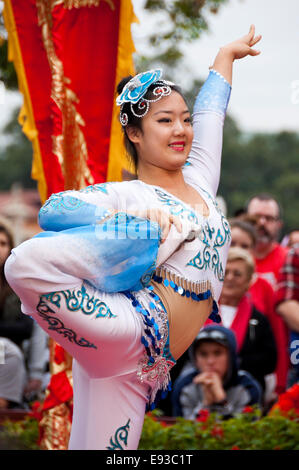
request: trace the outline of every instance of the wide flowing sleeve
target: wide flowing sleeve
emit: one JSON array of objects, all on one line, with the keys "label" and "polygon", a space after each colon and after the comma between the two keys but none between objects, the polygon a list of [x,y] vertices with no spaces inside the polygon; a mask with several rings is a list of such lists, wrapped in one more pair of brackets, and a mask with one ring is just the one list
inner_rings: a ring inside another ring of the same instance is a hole
[{"label": "wide flowing sleeve", "polygon": [[47,259],[52,261],[54,269],[58,269],[60,274],[79,278],[89,283],[98,290],[108,292],[119,292],[129,290],[138,290],[144,288],[149,282],[156,265],[156,261],[161,238],[161,230],[159,224],[142,218],[129,215],[123,212],[115,212],[112,216],[93,224],[88,224],[65,229],[57,232],[51,231],[42,232],[30,241],[36,245],[36,250],[48,250]]},{"label": "wide flowing sleeve", "polygon": [[194,137],[191,150],[183,170],[186,181],[191,180],[196,185],[203,186],[216,197],[220,176],[223,133],[223,128],[225,116],[231,92],[231,87],[227,80],[218,72],[211,70],[206,81],[202,87],[196,99],[194,107],[193,120]]},{"label": "wide flowing sleeve", "polygon": [[71,190],[53,194],[51,196],[42,207],[39,213],[39,224],[43,230],[59,231],[79,226],[92,225],[98,223],[119,209],[120,201],[120,197],[118,188],[120,187],[119,183],[103,183],[90,186],[78,191]]},{"label": "wide flowing sleeve", "polygon": [[15,248],[5,264],[5,273],[8,281],[22,301],[24,313],[32,311],[32,303],[36,302],[38,297],[45,293],[73,288],[86,282],[98,290],[110,293],[141,289],[148,285],[155,269],[158,250],[161,240],[161,230],[158,223],[128,214],[117,207],[120,198],[125,199],[126,195],[122,185],[116,192],[115,187],[121,183],[90,186],[82,191],[68,191],[52,195],[42,208],[39,215],[39,222],[44,231]]}]

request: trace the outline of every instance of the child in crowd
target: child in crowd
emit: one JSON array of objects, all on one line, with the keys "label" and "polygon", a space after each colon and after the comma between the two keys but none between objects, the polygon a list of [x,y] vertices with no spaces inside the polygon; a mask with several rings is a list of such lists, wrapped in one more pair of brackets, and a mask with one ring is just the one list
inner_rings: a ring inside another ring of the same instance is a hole
[{"label": "child in crowd", "polygon": [[238,369],[237,363],[236,342],[234,332],[224,327],[216,325],[209,325],[201,330],[190,349],[195,367],[179,377],[174,385],[173,398],[174,415],[194,420],[203,408],[219,414],[224,418],[229,418],[242,411],[244,407],[250,405],[261,405],[261,387],[249,373]]}]

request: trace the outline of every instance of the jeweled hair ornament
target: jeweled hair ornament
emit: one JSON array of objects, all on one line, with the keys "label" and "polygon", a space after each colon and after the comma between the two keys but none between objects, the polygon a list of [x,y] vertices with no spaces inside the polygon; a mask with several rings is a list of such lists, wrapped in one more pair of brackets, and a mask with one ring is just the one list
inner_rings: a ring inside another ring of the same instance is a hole
[{"label": "jeweled hair ornament", "polygon": [[[120,121],[122,126],[125,127],[128,123],[128,114],[122,111],[125,103],[130,103],[130,108],[133,115],[140,118],[145,116],[148,112],[150,103],[160,100],[162,97],[170,95],[172,90],[171,88],[174,84],[171,82],[161,79],[162,73],[162,69],[155,69],[141,73],[132,78],[124,87],[121,94],[116,98],[116,105],[121,106],[120,113]],[[154,98],[150,99],[143,98],[152,84],[156,85],[152,91]]]}]

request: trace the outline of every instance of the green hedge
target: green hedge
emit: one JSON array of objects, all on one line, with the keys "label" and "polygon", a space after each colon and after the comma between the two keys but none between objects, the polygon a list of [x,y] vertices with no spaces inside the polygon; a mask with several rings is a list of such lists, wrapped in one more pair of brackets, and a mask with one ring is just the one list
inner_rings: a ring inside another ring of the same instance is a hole
[{"label": "green hedge", "polygon": [[179,417],[175,424],[170,426],[157,419],[154,414],[150,416],[146,415],[139,449],[194,450],[228,450],[232,449],[251,450],[299,450],[299,427],[298,416],[290,414],[288,418],[280,415],[278,411],[269,416],[261,417],[258,410],[253,410],[241,414],[234,418],[224,421],[219,420],[216,415],[211,415],[201,422],[192,422]]},{"label": "green hedge", "polygon": [[[175,424],[169,425],[163,422],[163,418],[154,413],[146,415],[142,434],[140,442],[139,449],[158,450],[225,450],[229,449],[254,450],[299,450],[299,424],[298,417],[291,415],[287,418],[275,411],[271,416],[261,417],[258,411],[249,411],[227,421],[220,421],[215,415],[211,415],[199,422],[194,422],[179,418]],[[27,418],[23,421],[3,423],[0,435],[1,448],[18,449],[38,449],[38,422],[33,418]]]}]

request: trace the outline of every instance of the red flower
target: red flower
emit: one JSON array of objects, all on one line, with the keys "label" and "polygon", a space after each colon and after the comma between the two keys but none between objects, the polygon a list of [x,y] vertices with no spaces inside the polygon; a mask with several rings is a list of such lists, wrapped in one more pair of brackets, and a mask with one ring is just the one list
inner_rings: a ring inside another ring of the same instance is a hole
[{"label": "red flower", "polygon": [[205,409],[203,409],[199,411],[197,415],[196,420],[198,422],[206,422],[209,416],[209,411]]},{"label": "red flower", "polygon": [[289,398],[293,401],[295,406],[298,407],[299,405],[299,385],[297,384],[296,384],[293,386],[286,392]]},{"label": "red flower", "polygon": [[230,449],[233,450],[239,450],[241,449],[237,446],[234,446]]},{"label": "red flower", "polygon": [[222,438],[224,433],[223,434],[223,430],[222,428],[218,426],[214,426],[211,432],[211,435],[214,437],[222,439],[220,438]]},{"label": "red flower", "polygon": [[290,388],[288,389],[286,393],[288,393],[288,394],[293,396],[295,398],[299,398],[299,384],[295,384]]},{"label": "red flower", "polygon": [[286,395],[288,394],[285,394],[281,395],[278,401],[278,405],[281,410],[284,411],[289,411],[294,408],[294,406],[292,400]]},{"label": "red flower", "polygon": [[254,412],[254,408],[250,406],[246,406],[244,407],[242,412],[245,413],[252,413]]},{"label": "red flower", "polygon": [[293,386],[284,393],[279,396],[278,402],[274,405],[274,409],[279,409],[283,412],[287,412],[291,410],[293,410],[297,413],[298,413],[299,403],[299,385],[297,383]]}]

